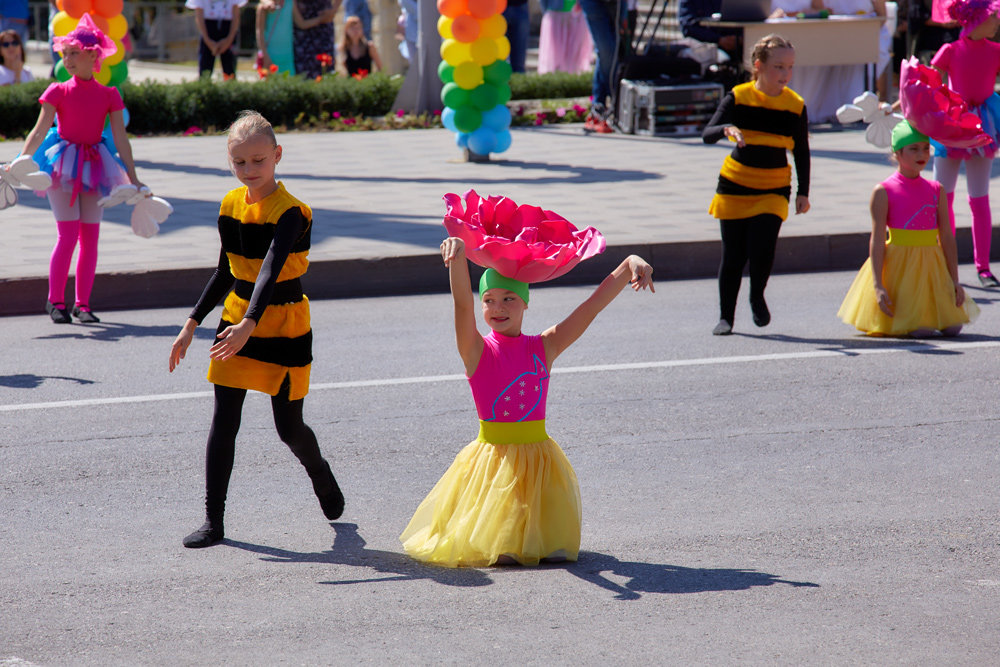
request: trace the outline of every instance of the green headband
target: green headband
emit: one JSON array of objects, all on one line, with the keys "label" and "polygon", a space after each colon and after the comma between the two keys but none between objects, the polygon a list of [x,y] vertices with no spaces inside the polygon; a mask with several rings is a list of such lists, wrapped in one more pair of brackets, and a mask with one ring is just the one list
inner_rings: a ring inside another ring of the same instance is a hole
[{"label": "green headband", "polygon": [[481,301],[484,294],[487,290],[496,288],[505,289],[515,293],[527,304],[529,300],[529,286],[527,283],[506,277],[501,274],[494,269],[488,268],[482,275],[479,285],[479,294]]},{"label": "green headband", "polygon": [[900,150],[908,145],[920,142],[928,142],[929,138],[925,135],[917,130],[907,121],[903,120],[894,127],[891,137],[891,147],[894,152]]}]

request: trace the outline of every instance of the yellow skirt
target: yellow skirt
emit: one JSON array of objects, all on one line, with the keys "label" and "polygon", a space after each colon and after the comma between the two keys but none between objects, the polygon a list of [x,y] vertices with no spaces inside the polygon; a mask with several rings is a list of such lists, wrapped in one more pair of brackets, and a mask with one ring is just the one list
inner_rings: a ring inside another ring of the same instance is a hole
[{"label": "yellow skirt", "polygon": [[525,565],[537,565],[540,559],[551,556],[574,561],[578,558],[581,529],[581,503],[578,481],[570,463],[557,443],[547,436],[542,420],[522,423],[480,422],[480,436],[462,450],[449,468],[418,507],[400,539],[406,552],[419,561],[452,567],[461,566],[482,567],[492,565],[502,556],[508,556]]},{"label": "yellow skirt", "polygon": [[841,320],[870,335],[900,336],[908,334],[918,329],[943,329],[972,322],[979,315],[979,308],[968,294],[962,307],[955,306],[954,284],[948,271],[943,252],[937,243],[937,230],[902,230],[890,229],[890,241],[887,245],[883,264],[882,281],[891,299],[894,317],[889,317],[879,309],[874,291],[873,276],[870,259],[864,263],[853,282],[838,312]]}]

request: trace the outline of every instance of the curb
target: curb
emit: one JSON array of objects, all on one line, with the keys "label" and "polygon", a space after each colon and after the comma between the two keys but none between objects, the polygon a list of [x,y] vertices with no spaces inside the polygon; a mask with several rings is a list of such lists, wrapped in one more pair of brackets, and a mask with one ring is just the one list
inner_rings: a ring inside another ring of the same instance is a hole
[{"label": "curb", "polygon": [[[447,272],[443,270],[440,255],[436,254],[311,262],[304,284],[307,295],[312,299],[354,298],[447,292],[449,288]],[[610,246],[600,255],[580,264],[570,273],[548,283],[554,285],[597,284],[629,254],[640,254],[653,265],[657,281],[716,277],[721,250],[721,240]],[[214,269],[210,267],[98,274],[95,285],[98,311],[146,308],[193,307]],[[773,273],[794,273],[858,269],[868,257],[869,232],[847,234],[779,237]],[[42,314],[47,292],[47,277],[0,279],[0,316]],[[958,229],[957,234],[959,263],[972,261],[971,235],[969,229]],[[1000,245],[999,227],[994,230],[994,242]],[[475,285],[480,271],[473,265],[473,279]],[[72,277],[67,290],[73,290]]]}]

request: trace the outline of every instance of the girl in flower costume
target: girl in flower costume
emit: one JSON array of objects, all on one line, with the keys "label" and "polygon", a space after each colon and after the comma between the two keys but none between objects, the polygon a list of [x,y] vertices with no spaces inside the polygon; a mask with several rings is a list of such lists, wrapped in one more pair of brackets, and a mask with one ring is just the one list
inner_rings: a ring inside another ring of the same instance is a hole
[{"label": "girl in flower costume", "polygon": [[871,197],[872,232],[869,258],[859,271],[848,292],[838,313],[843,321],[870,335],[879,335],[925,337],[940,334],[947,336],[957,335],[965,324],[975,319],[979,311],[974,301],[966,296],[959,282],[955,241],[948,219],[947,200],[942,196],[940,183],[923,179],[919,174],[930,158],[930,140],[904,120],[896,125],[892,134],[892,151],[899,168],[892,176],[875,187]]},{"label": "girl in flower costume", "polygon": [[[94,73],[99,71],[102,60],[116,52],[115,42],[98,29],[89,14],[84,14],[75,29],[64,36],[54,38],[54,48],[62,54],[64,65],[73,78],[65,82],[51,84],[39,99],[43,109],[22,150],[22,155],[32,155],[42,171],[52,175],[52,185],[46,193],[57,222],[58,238],[51,257],[49,271],[49,291],[46,310],[55,323],[70,323],[70,313],[63,300],[69,268],[76,245],[80,245],[76,275],[76,299],[72,314],[82,322],[99,322],[89,306],[96,270],[99,227],[103,212],[97,201],[116,186],[130,183],[142,187],[137,177],[123,118],[124,104],[117,89],[101,85],[95,80]],[[109,120],[114,143],[110,150],[102,135],[105,123]],[[58,117],[58,132],[48,131]],[[111,153],[116,147],[121,160]]]},{"label": "girl in flower costume", "polygon": [[[468,220],[479,214],[516,221],[508,229],[519,228],[505,240],[477,238],[461,220],[445,217],[451,236],[441,244],[441,255],[448,269],[454,305],[456,340],[477,408],[480,423],[479,436],[465,447],[419,506],[400,538],[406,551],[417,560],[447,566],[481,566],[516,563],[533,566],[544,560],[577,560],[580,542],[581,505],[577,477],[562,450],[545,432],[545,408],[550,370],[555,359],[570,346],[628,283],[636,290],[653,289],[651,266],[635,254],[625,259],[575,311],[559,324],[535,336],[522,334],[522,321],[530,299],[527,281],[506,276],[493,267],[486,269],[478,286],[482,315],[491,332],[483,337],[476,327],[475,305],[466,259],[496,265],[525,278],[556,277],[582,259],[603,250],[604,240],[592,227],[580,232],[565,220],[538,208],[519,212],[510,200],[495,197],[482,202],[470,191],[464,215],[455,194],[445,198]],[[567,241],[561,244],[530,242],[538,229],[525,230],[521,223],[533,216],[545,228]],[[540,250],[530,257],[522,252],[530,247]]]},{"label": "girl in flower costume", "polygon": [[994,91],[994,84],[1000,72],[1000,44],[990,41],[1000,27],[1000,0],[954,0],[947,8],[949,15],[963,27],[959,39],[940,47],[930,64],[948,76],[947,87],[960,97],[980,120],[985,133],[991,140],[987,145],[969,148],[956,148],[934,141],[934,180],[941,183],[946,193],[951,227],[955,229],[954,193],[961,165],[965,165],[969,205],[971,210],[974,260],[980,283],[985,287],[999,287],[1000,283],[990,270],[990,250],[992,231],[992,219],[989,198],[989,186],[993,160],[1000,142],[1000,97]]}]

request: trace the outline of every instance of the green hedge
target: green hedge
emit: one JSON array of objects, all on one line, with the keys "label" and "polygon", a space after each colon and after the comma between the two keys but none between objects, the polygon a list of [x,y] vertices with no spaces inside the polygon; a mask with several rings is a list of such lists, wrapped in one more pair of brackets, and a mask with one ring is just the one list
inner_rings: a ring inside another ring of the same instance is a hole
[{"label": "green hedge", "polygon": [[[130,117],[129,132],[136,135],[181,133],[195,126],[205,131],[220,130],[228,126],[240,110],[250,108],[258,110],[276,125],[291,129],[310,125],[337,112],[343,116],[382,116],[388,113],[402,83],[402,78],[375,74],[360,81],[344,77],[327,77],[318,82],[297,77],[272,77],[260,82],[219,82],[207,80],[170,84],[149,81],[135,84],[127,82],[120,87]],[[0,87],[0,136],[13,139],[26,136],[38,117],[38,98],[50,82],[38,81],[30,83]],[[591,74],[552,73],[543,75],[513,74],[511,82],[512,100],[582,97],[590,94]]]}]

